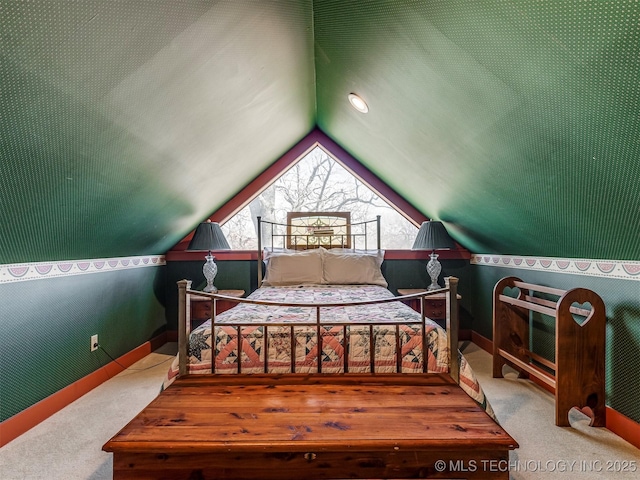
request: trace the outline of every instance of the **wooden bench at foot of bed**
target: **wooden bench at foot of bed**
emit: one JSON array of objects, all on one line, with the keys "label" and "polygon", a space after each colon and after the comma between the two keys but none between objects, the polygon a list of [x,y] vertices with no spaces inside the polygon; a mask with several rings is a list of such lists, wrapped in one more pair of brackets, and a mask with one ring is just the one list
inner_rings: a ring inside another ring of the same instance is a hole
[{"label": "wooden bench at foot of bed", "polygon": [[114,453],[114,479],[246,479],[433,478],[508,479],[508,454],[518,444],[446,374],[386,375],[289,375],[193,375],[179,378],[105,445],[102,450]]}]

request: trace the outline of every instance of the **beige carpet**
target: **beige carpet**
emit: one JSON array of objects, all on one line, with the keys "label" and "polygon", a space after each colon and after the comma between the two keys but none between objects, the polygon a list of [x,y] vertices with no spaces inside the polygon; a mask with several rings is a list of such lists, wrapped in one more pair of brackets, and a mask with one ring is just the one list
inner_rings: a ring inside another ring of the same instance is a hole
[{"label": "beige carpet", "polygon": [[166,345],[149,355],[115,377],[109,380],[0,449],[0,480],[32,479],[63,480],[99,480],[112,478],[112,455],[101,451],[101,447],[158,394],[162,381],[176,350],[176,343]]},{"label": "beige carpet", "polygon": [[506,379],[492,379],[492,360],[490,355],[472,343],[463,344],[464,355],[472,366],[502,425],[519,444],[520,448],[511,453],[509,465],[510,477],[515,480],[544,478],[549,479],[640,479],[640,450],[604,428],[588,427],[588,418],[578,412],[570,414],[572,428],[555,427],[555,408],[553,396],[528,380],[518,380],[515,373],[505,373]]},{"label": "beige carpet", "polygon": [[[101,451],[101,446],[156,396],[172,355],[175,351],[175,344],[168,344],[78,400],[17,439],[0,449],[0,479],[94,480],[111,479],[111,455]],[[530,382],[515,379],[515,374],[506,379],[491,379],[491,356],[473,344],[463,344],[465,355],[475,371],[502,425],[520,443],[520,448],[511,454],[509,465],[486,466],[486,468],[509,468],[512,480],[567,478],[584,480],[599,479],[640,479],[640,451],[605,429],[588,427],[588,423],[576,412],[572,428],[562,428],[554,426],[554,405],[552,396]],[[483,465],[467,466],[472,468],[483,469]]]}]

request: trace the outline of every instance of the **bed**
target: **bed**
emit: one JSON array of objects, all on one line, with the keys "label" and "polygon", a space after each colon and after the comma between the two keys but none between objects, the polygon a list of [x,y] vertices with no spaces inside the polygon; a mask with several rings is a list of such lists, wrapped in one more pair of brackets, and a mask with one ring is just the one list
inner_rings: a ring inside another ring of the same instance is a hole
[{"label": "bed", "polygon": [[[103,448],[114,453],[114,478],[301,478],[340,478],[348,470],[348,478],[448,478],[452,473],[465,478],[508,478],[508,472],[478,468],[469,471],[469,465],[499,465],[518,444],[498,425],[489,404],[469,365],[457,349],[457,278],[447,278],[445,289],[397,298],[388,291],[380,267],[385,257],[377,242],[375,249],[368,249],[372,231],[379,239],[380,221],[352,224],[347,213],[291,213],[285,226],[259,220],[261,233],[266,225],[271,243],[264,249],[260,235],[258,274],[260,287],[245,300],[211,294],[213,317],[191,332],[190,325],[190,295],[201,295],[187,280],[179,281],[179,353],[171,366],[159,397]],[[447,331],[400,301],[445,291],[447,295]],[[216,301],[236,301],[238,306],[216,315]],[[272,242],[278,236],[283,240],[279,247]],[[355,249],[358,240],[362,240],[363,248]]]}]

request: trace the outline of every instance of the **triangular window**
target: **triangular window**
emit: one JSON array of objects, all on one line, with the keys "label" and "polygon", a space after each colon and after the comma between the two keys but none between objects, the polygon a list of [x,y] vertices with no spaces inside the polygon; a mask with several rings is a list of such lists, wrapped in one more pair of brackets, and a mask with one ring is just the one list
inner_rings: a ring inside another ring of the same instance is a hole
[{"label": "triangular window", "polygon": [[417,233],[417,227],[355,176],[320,146],[315,146],[248,204],[221,226],[232,249],[241,250],[257,249],[257,215],[267,220],[285,224],[287,212],[299,211],[320,212],[350,212],[352,223],[375,219],[377,215],[381,215],[381,247],[385,249],[410,249]]}]

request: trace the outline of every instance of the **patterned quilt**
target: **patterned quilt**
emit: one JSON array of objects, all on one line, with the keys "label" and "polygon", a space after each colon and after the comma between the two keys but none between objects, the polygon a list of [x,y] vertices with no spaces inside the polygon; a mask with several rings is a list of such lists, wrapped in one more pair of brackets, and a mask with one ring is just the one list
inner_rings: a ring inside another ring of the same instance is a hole
[{"label": "patterned quilt", "polygon": [[[216,333],[212,335],[210,319],[192,331],[189,338],[189,374],[211,373],[212,353],[215,359],[215,373],[229,374],[238,372],[238,340],[237,327],[229,324],[241,322],[241,351],[242,373],[260,373],[264,372],[265,338],[263,325],[276,324],[267,328],[268,373],[288,373],[292,371],[290,362],[292,341],[295,345],[295,373],[312,373],[317,371],[318,351],[317,331],[315,326],[295,326],[292,337],[290,324],[316,323],[316,309],[305,307],[278,307],[248,304],[239,304],[233,308],[216,316]],[[345,349],[343,324],[347,324],[348,373],[364,373],[370,371],[370,327],[365,324],[374,323],[375,373],[396,373],[397,323],[400,340],[401,373],[419,373],[423,371],[422,324],[421,315],[400,301],[353,307],[321,307],[322,373],[343,373]],[[285,303],[337,303],[385,299],[394,296],[385,288],[373,285],[314,285],[306,286],[262,287],[251,294],[248,298]],[[427,320],[426,325],[428,344],[426,359],[428,372],[439,373],[448,371],[449,350],[445,331],[435,322]],[[493,412],[473,372],[463,356],[458,353],[460,360],[460,384],[464,391],[473,398],[494,418]],[[178,360],[176,356],[171,366],[163,387],[170,385],[178,373]]]}]

